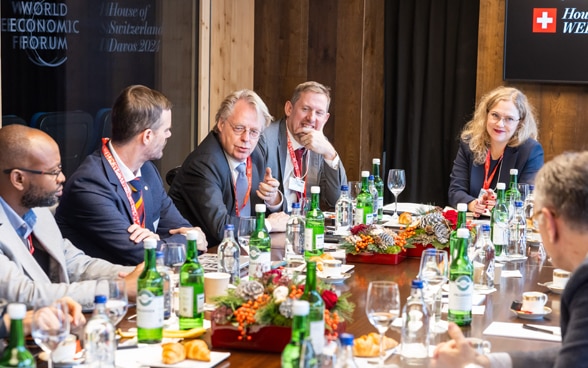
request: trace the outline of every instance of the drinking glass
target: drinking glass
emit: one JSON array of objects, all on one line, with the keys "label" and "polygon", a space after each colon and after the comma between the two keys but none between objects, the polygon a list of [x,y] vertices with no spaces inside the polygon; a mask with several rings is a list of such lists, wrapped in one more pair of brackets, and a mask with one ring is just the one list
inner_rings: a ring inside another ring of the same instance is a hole
[{"label": "drinking glass", "polygon": [[70,333],[69,313],[67,304],[61,300],[57,300],[47,307],[36,309],[33,315],[31,333],[35,343],[45,351],[48,355],[48,367],[53,368],[52,353],[58,346],[58,345],[68,337]]},{"label": "drinking glass", "polygon": [[248,255],[249,253],[249,241],[251,233],[255,230],[256,226],[256,218],[252,216],[242,216],[239,220],[239,226],[237,234],[238,238],[238,242],[241,248],[245,250]]},{"label": "drinking glass", "polygon": [[349,188],[350,198],[351,198],[353,202],[355,202],[357,195],[361,192],[362,182],[360,181],[349,181]]},{"label": "drinking glass", "polygon": [[181,243],[168,243],[161,246],[164,253],[164,265],[170,268],[174,274],[179,274],[180,268],[184,263],[186,259],[186,253],[185,244]]},{"label": "drinking glass", "polygon": [[392,193],[394,195],[395,201],[394,214],[392,218],[394,221],[398,221],[397,206],[397,198],[400,193],[404,190],[406,184],[405,171],[402,169],[390,169],[388,174],[388,178],[387,183],[389,189]]},{"label": "drinking glass", "polygon": [[108,316],[112,324],[115,326],[121,321],[127,312],[128,304],[128,300],[126,288],[126,283],[124,279],[104,279],[98,281],[96,288],[96,295],[103,295],[107,296],[107,301],[105,307]]},{"label": "drinking glass", "polygon": [[518,189],[521,195],[521,196],[520,200],[524,202],[528,195],[529,191],[529,184],[525,183],[518,183],[517,186]]},{"label": "drinking glass", "polygon": [[433,328],[433,333],[440,333],[444,332],[443,326],[440,322],[441,316],[441,289],[448,279],[449,265],[448,254],[446,250],[430,249],[426,249],[422,254],[418,278],[426,282],[429,295],[432,295],[433,301],[434,321],[431,325]]},{"label": "drinking glass", "polygon": [[398,284],[390,281],[374,281],[369,283],[366,304],[366,313],[370,322],[378,331],[380,335],[380,344],[379,367],[384,367],[384,360],[385,354],[383,341],[385,333],[400,314],[400,297]]}]

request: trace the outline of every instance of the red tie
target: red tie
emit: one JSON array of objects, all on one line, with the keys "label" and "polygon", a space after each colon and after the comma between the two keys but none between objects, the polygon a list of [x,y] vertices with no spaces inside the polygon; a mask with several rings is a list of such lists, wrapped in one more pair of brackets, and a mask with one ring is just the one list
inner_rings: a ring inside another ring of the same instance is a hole
[{"label": "red tie", "polygon": [[145,228],[145,212],[143,199],[142,192],[142,186],[140,177],[136,177],[136,178],[128,182],[132,192],[132,197],[135,203],[135,207],[139,216],[140,222],[141,227]]},{"label": "red tie", "polygon": [[34,253],[35,249],[33,243],[32,236],[32,232],[28,237],[28,245],[29,251],[31,255]]},{"label": "red tie", "polygon": [[306,148],[302,147],[295,150],[295,154],[298,165],[299,171],[301,174],[302,177],[303,175],[303,157],[306,151]]}]

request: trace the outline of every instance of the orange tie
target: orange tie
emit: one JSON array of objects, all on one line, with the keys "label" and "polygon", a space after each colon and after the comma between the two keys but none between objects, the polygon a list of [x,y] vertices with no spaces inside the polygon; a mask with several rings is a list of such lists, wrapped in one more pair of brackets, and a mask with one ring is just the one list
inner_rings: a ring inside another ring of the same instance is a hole
[{"label": "orange tie", "polygon": [[145,228],[145,212],[143,199],[142,192],[142,186],[140,177],[136,177],[136,178],[128,182],[132,192],[132,197],[135,203],[135,207],[139,216],[140,222],[141,227]]}]

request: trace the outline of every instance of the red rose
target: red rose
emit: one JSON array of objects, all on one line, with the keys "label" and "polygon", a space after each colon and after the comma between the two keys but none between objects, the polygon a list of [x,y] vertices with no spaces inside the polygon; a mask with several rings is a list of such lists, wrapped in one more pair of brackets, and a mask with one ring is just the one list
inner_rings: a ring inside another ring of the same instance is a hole
[{"label": "red rose", "polygon": [[325,308],[328,310],[332,309],[336,304],[338,300],[338,297],[336,293],[332,291],[328,290],[324,290],[321,295],[323,300],[325,304]]},{"label": "red rose", "polygon": [[350,232],[354,235],[356,235],[361,232],[368,228],[368,226],[364,224],[358,224],[350,229]]},{"label": "red rose", "polygon": [[457,211],[453,210],[446,210],[448,211],[444,211],[443,214],[444,218],[448,220],[450,223],[453,229],[455,229],[456,228],[458,215]]}]

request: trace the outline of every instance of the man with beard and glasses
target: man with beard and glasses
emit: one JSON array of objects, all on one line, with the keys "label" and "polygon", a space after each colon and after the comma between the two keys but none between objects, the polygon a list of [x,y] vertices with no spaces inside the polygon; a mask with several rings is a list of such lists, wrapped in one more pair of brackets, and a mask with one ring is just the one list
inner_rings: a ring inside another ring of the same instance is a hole
[{"label": "man with beard and glasses", "polygon": [[[133,85],[123,89],[112,107],[112,137],[110,141],[105,140],[99,149],[87,157],[66,183],[61,201],[56,213],[56,220],[63,234],[87,254],[119,264],[136,265],[144,259],[143,240],[147,238],[158,239],[158,248],[165,243],[185,243],[185,233],[193,227],[179,212],[166,192],[156,167],[151,160],[161,159],[167,140],[171,135],[172,118],[171,103],[162,93],[141,85]],[[195,228],[199,234],[197,242],[199,250],[207,250],[206,238],[199,228]]]},{"label": "man with beard and glasses", "polygon": [[20,125],[10,125],[0,129],[0,298],[16,302],[21,302],[33,307],[46,305],[59,298],[69,296],[83,305],[92,305],[94,297],[96,280],[103,278],[125,277],[128,296],[133,300],[136,295],[136,280],[142,269],[142,265],[133,269],[88,256],[63,237],[48,206],[56,204],[61,194],[65,177],[61,170],[61,159],[57,143],[43,131]]}]

